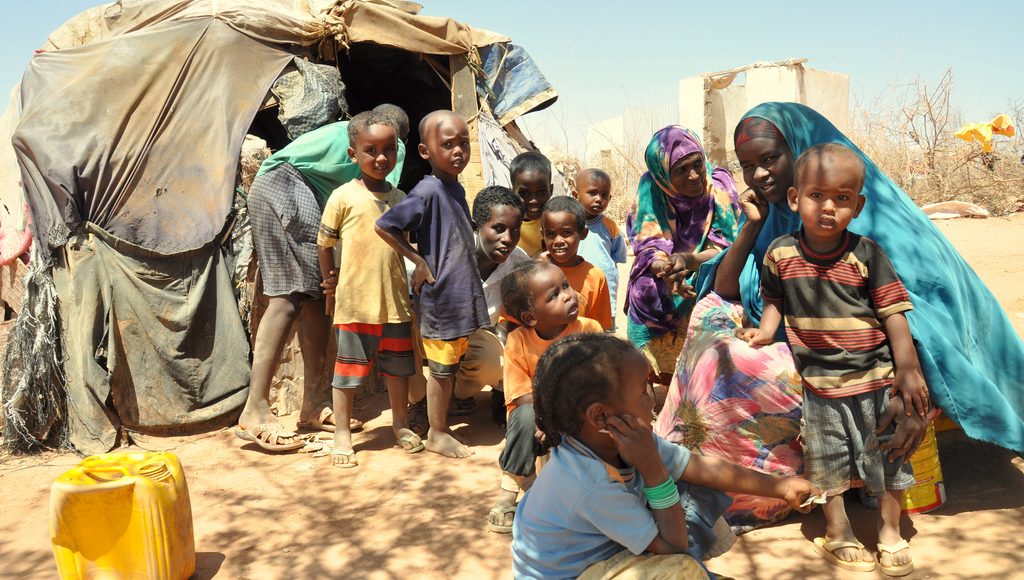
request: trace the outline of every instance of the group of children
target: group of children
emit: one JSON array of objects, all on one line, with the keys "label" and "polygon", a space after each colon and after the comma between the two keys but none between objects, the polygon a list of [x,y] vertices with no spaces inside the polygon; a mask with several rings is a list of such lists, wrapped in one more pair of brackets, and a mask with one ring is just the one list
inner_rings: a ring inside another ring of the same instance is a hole
[{"label": "group of children", "polygon": [[[654,402],[647,387],[649,363],[634,347],[612,335],[619,265],[627,260],[624,239],[614,221],[604,215],[611,195],[611,179],[601,169],[586,169],[576,178],[574,196],[552,196],[551,164],[537,152],[522,153],[510,164],[511,189],[493,185],[478,193],[471,213],[458,177],[471,158],[467,123],[452,111],[431,112],[420,121],[418,153],[433,170],[406,195],[384,179],[395,166],[397,135],[392,123],[373,111],[356,115],[349,124],[350,154],[361,176],[334,191],[325,208],[317,244],[338,346],[333,383],[336,432],[331,461],[343,469],[357,466],[349,428],[354,390],[367,379],[374,360],[387,379],[396,442],[408,453],[426,450],[457,459],[472,454],[469,444],[450,429],[447,418],[455,377],[476,333],[483,329],[504,345],[491,363],[503,368],[494,390],[503,391],[507,424],[500,492],[487,518],[490,530],[513,533],[513,558],[516,577],[573,577],[602,565],[649,568],[698,566],[697,561],[728,548],[719,517],[728,504],[722,490],[783,498],[794,508],[807,509],[824,501],[829,540],[816,547],[836,563],[854,569],[875,569],[850,529],[840,497],[823,497],[821,493],[858,478],[892,490],[881,499],[880,549],[906,556],[888,561],[887,573],[906,574],[912,567],[899,534],[900,493],[914,482],[908,464],[885,463],[877,446],[865,448],[886,399],[900,394],[927,412],[927,391],[903,312],[911,308],[907,294],[880,247],[845,230],[863,205],[863,166],[854,152],[837,145],[814,148],[799,158],[789,200],[805,226],[774,243],[764,266],[765,312],[759,329],[745,329],[740,337],[756,344],[771,342],[782,319],[806,385],[804,437],[808,480],[767,475],[690,452],[652,434]],[[426,391],[429,428],[424,439],[411,430],[406,412],[410,377],[419,372],[414,351],[419,340],[429,368]],[[412,263],[411,298],[403,258]],[[549,456],[539,477],[534,466],[543,455]],[[340,255],[339,275],[333,277],[335,247]]]}]

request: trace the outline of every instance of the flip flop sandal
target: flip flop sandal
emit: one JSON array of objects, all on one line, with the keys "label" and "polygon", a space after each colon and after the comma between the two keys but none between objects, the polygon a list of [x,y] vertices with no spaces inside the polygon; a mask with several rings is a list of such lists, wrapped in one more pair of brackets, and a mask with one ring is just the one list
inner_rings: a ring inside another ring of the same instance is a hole
[{"label": "flip flop sandal", "polygon": [[890,554],[890,562],[895,555],[899,551],[910,548],[909,544],[905,539],[901,539],[900,541],[894,544],[884,544],[880,542],[876,545],[879,552],[879,565],[883,573],[889,576],[899,577],[909,575],[914,569],[914,565],[912,561],[902,565],[893,565],[887,566],[881,563],[881,553],[885,552]]},{"label": "flip flop sandal", "polygon": [[[338,450],[332,450],[330,454],[332,459],[332,465],[337,468],[348,469],[354,468],[358,466],[354,451],[347,452]],[[339,458],[346,458],[342,464],[338,462]]]},{"label": "flip flop sandal", "polygon": [[511,504],[510,506],[492,507],[488,515],[488,528],[491,532],[503,534],[508,534],[512,532],[512,525],[502,525],[501,522],[506,521],[504,515],[511,514],[514,521],[514,516],[517,506]]},{"label": "flip flop sandal", "polygon": [[463,416],[470,415],[476,412],[477,408],[476,400],[472,397],[464,399],[460,399],[453,396],[450,403],[448,414],[451,416]]},{"label": "flip flop sandal", "polygon": [[813,540],[814,550],[826,560],[832,564],[842,569],[851,571],[862,572],[873,572],[877,567],[876,561],[845,561],[836,556],[834,552],[837,550],[847,548],[855,548],[863,551],[864,547],[860,542],[850,541],[834,541],[830,540],[826,537],[818,537]]},{"label": "flip flop sandal", "polygon": [[[243,428],[239,426],[234,429],[234,435],[244,440],[254,443],[266,451],[281,452],[293,451],[303,448],[308,442],[302,438],[298,437],[296,433],[282,429],[282,426],[274,424],[261,424],[254,427]],[[296,438],[292,443],[278,443],[282,439],[291,439]]]},{"label": "flip flop sandal", "polygon": [[[296,430],[303,433],[312,431],[335,432],[336,428],[335,424],[328,422],[334,415],[333,409],[324,406],[316,420],[301,420],[296,423]],[[354,432],[362,429],[365,424],[361,421],[354,418],[350,418],[350,431]]]},{"label": "flip flop sandal", "polygon": [[413,433],[414,434],[406,434],[401,436],[398,441],[399,445],[405,453],[410,454],[418,453],[423,450],[425,446],[421,438]]}]

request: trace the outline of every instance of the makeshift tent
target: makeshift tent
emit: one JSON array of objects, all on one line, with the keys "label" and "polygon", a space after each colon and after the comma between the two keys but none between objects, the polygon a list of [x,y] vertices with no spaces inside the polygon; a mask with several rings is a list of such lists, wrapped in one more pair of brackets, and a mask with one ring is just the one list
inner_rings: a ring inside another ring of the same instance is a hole
[{"label": "makeshift tent", "polygon": [[[5,119],[15,129],[12,138],[29,214],[19,217],[10,160],[0,154],[0,195],[15,219],[0,219],[0,239],[21,234],[27,222],[34,239],[24,310],[16,323],[5,359],[4,421],[6,443],[19,449],[41,444],[66,425],[68,442],[80,452],[106,451],[130,433],[161,434],[193,430],[231,417],[243,404],[249,379],[249,343],[238,310],[222,243],[231,234],[240,149],[248,132],[259,133],[274,149],[287,144],[275,123],[269,89],[295,58],[338,66],[350,114],[389,101],[405,108],[411,119],[410,150],[415,150],[417,121],[432,109],[451,108],[469,119],[475,142],[483,132],[488,147],[477,147],[464,177],[467,192],[508,178],[495,168],[508,163],[493,156],[532,147],[515,125],[515,117],[550,104],[557,97],[526,53],[501,35],[442,18],[418,16],[419,5],[406,2],[251,0],[125,0],[87,10],[56,31],[30,64]],[[427,170],[426,166],[410,155],[400,185],[409,189]]]}]

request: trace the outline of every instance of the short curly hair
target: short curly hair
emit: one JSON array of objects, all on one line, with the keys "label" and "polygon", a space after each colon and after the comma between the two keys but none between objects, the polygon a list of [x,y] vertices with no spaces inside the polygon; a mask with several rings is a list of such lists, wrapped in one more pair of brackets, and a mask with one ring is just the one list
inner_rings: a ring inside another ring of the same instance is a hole
[{"label": "short curly hair", "polygon": [[583,234],[586,230],[586,216],[585,211],[582,205],[578,200],[571,196],[565,195],[560,195],[553,197],[547,201],[543,207],[543,213],[559,213],[564,212],[572,215],[577,234]]},{"label": "short curly hair", "polygon": [[500,185],[491,185],[480,190],[474,200],[472,210],[472,218],[475,226],[479,227],[491,219],[494,207],[507,206],[518,209],[521,216],[525,214],[525,206],[521,197],[508,188]]}]

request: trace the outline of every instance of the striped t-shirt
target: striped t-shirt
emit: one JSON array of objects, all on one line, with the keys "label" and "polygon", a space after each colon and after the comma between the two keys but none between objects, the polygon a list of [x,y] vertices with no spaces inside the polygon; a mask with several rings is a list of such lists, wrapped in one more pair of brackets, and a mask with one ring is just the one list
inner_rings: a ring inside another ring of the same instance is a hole
[{"label": "striped t-shirt", "polygon": [[893,382],[894,370],[891,352],[882,321],[888,316],[913,309],[908,294],[885,253],[874,241],[847,231],[837,249],[829,254],[817,254],[804,243],[801,231],[776,238],[767,251],[762,273],[762,295],[765,302],[777,304],[783,314],[787,336],[805,387],[821,397],[836,398],[856,395],[888,387]]}]

